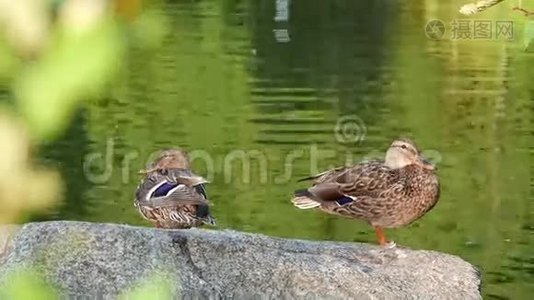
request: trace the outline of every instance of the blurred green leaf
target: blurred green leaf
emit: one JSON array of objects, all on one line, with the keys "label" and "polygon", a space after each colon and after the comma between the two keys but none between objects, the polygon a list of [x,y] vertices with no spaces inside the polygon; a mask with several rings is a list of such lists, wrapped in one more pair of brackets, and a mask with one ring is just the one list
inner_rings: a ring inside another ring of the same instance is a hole
[{"label": "blurred green leaf", "polygon": [[138,300],[151,299],[155,300],[160,299],[164,300],[169,299],[174,299],[173,295],[172,288],[169,282],[160,276],[154,276],[142,283],[137,287],[130,291],[123,294],[119,299],[130,300]]},{"label": "blurred green leaf", "polygon": [[0,38],[0,84],[11,79],[16,69],[19,65],[19,60],[13,54],[10,50],[6,43]]},{"label": "blurred green leaf", "polygon": [[62,32],[56,36],[56,40],[40,60],[31,65],[18,77],[16,92],[22,113],[29,125],[30,130],[35,137],[43,139],[51,139],[58,135],[69,124],[73,112],[79,101],[96,95],[101,92],[117,70],[121,51],[121,38],[115,23],[106,21],[85,32]]},{"label": "blurred green leaf", "polygon": [[16,300],[37,299],[58,299],[58,296],[50,285],[45,284],[41,278],[28,270],[20,271],[15,274],[11,274],[10,283],[5,286],[0,292],[1,298],[4,299]]}]

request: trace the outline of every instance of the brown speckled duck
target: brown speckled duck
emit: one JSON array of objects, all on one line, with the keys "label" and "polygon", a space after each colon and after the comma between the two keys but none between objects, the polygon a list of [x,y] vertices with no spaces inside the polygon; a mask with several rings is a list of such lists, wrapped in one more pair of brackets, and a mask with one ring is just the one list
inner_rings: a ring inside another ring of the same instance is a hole
[{"label": "brown speckled duck", "polygon": [[158,228],[189,228],[199,226],[204,224],[215,225],[215,220],[209,213],[209,203],[204,185],[208,181],[190,171],[190,164],[188,156],[184,151],[176,149],[169,149],[161,152],[155,161],[151,164],[149,169],[141,172],[144,176],[136,191],[134,204],[143,217],[153,223]]},{"label": "brown speckled duck", "polygon": [[342,167],[327,171],[301,180],[313,179],[313,186],[307,189],[297,190],[292,201],[295,206],[301,209],[317,208],[328,213],[365,220],[374,227],[380,245],[393,247],[396,243],[387,241],[382,228],[395,228],[407,225],[418,219],[434,207],[439,198],[440,190],[440,184],[433,165],[423,159],[414,143],[407,139],[398,139],[393,142],[387,151],[385,161],[368,161],[348,167]]}]

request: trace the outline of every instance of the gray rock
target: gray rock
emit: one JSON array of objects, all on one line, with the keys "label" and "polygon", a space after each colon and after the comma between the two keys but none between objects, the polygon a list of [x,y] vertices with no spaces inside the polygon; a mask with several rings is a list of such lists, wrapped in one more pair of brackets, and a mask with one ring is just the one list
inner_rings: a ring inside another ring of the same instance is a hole
[{"label": "gray rock", "polygon": [[21,270],[30,270],[60,290],[68,298],[113,298],[131,291],[144,282],[152,282],[151,296],[169,297],[167,286],[176,298],[198,299],[203,298],[269,299],[273,298],[383,299],[481,299],[479,274],[473,266],[457,257],[432,251],[418,251],[406,249],[382,249],[376,246],[351,243],[306,241],[276,238],[239,232],[192,229],[188,230],[166,230],[110,224],[59,221],[55,222],[32,223],[19,227],[3,227],[0,234],[0,288],[10,284],[12,276]]}]

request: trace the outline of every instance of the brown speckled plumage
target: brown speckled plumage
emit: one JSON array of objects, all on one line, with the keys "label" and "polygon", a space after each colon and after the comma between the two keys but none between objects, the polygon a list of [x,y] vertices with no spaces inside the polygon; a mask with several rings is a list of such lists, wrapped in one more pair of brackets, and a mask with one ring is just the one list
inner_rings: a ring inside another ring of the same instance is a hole
[{"label": "brown speckled plumage", "polygon": [[203,224],[215,225],[215,219],[209,214],[209,203],[204,185],[207,181],[203,178],[195,174],[190,170],[189,160],[186,153],[180,150],[172,149],[162,151],[158,157],[151,165],[148,170],[143,172],[145,175],[138,186],[136,191],[134,203],[141,215],[146,219],[152,222],[156,227],[165,228],[188,228],[202,225]]},{"label": "brown speckled plumage", "polygon": [[433,166],[422,160],[414,143],[406,139],[400,139],[393,142],[386,157],[386,161],[375,161],[365,162],[349,167],[343,167],[328,171],[309,178],[313,180],[313,186],[307,189],[297,191],[292,201],[298,207],[304,209],[316,207],[328,213],[365,220],[375,227],[380,243],[384,245],[385,241],[381,228],[395,228],[407,225],[418,219],[434,207],[439,198],[439,181]]}]

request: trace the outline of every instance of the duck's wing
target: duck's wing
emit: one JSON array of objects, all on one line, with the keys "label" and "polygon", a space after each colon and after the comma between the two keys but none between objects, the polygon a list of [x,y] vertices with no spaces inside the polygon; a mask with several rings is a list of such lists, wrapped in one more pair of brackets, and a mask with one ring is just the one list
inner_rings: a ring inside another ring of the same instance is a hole
[{"label": "duck's wing", "polygon": [[331,202],[336,202],[338,206],[344,206],[361,199],[366,199],[370,200],[383,198],[386,194],[404,188],[403,182],[397,172],[387,167],[381,161],[373,161],[359,164],[351,167],[329,171],[318,175],[315,179],[313,186],[307,189],[295,191],[294,204],[300,208],[309,208],[314,207]]},{"label": "duck's wing", "polygon": [[315,184],[323,182],[326,182],[334,180],[340,175],[347,171],[350,167],[342,166],[344,167],[339,167],[329,170],[325,171],[321,173],[317,174],[304,178],[299,179],[297,182],[307,181],[308,180],[312,180]]},{"label": "duck's wing", "polygon": [[339,185],[340,191],[344,194],[354,197],[366,196],[373,198],[380,198],[391,192],[398,192],[405,187],[405,180],[398,170],[392,169],[386,166],[380,161],[374,161],[356,165],[340,176],[336,178],[336,181]]},{"label": "duck's wing", "polygon": [[180,169],[169,169],[167,170],[150,173],[143,181],[138,189],[137,200],[141,205],[148,205],[154,207],[173,207],[181,205],[210,205],[205,190],[203,183],[208,182],[204,179],[188,170]]},{"label": "duck's wing", "polygon": [[208,199],[207,192],[205,184],[210,182],[204,178],[194,173],[188,169],[167,169],[163,171],[166,177],[166,181],[177,183],[184,184],[190,187],[194,188],[195,191],[206,199]]},{"label": "duck's wing", "polygon": [[198,193],[196,189],[182,184],[177,184],[177,185],[166,183],[156,189],[155,189],[151,196],[145,200],[153,207],[173,207],[187,205],[191,205],[208,206],[211,204],[203,195]]}]

